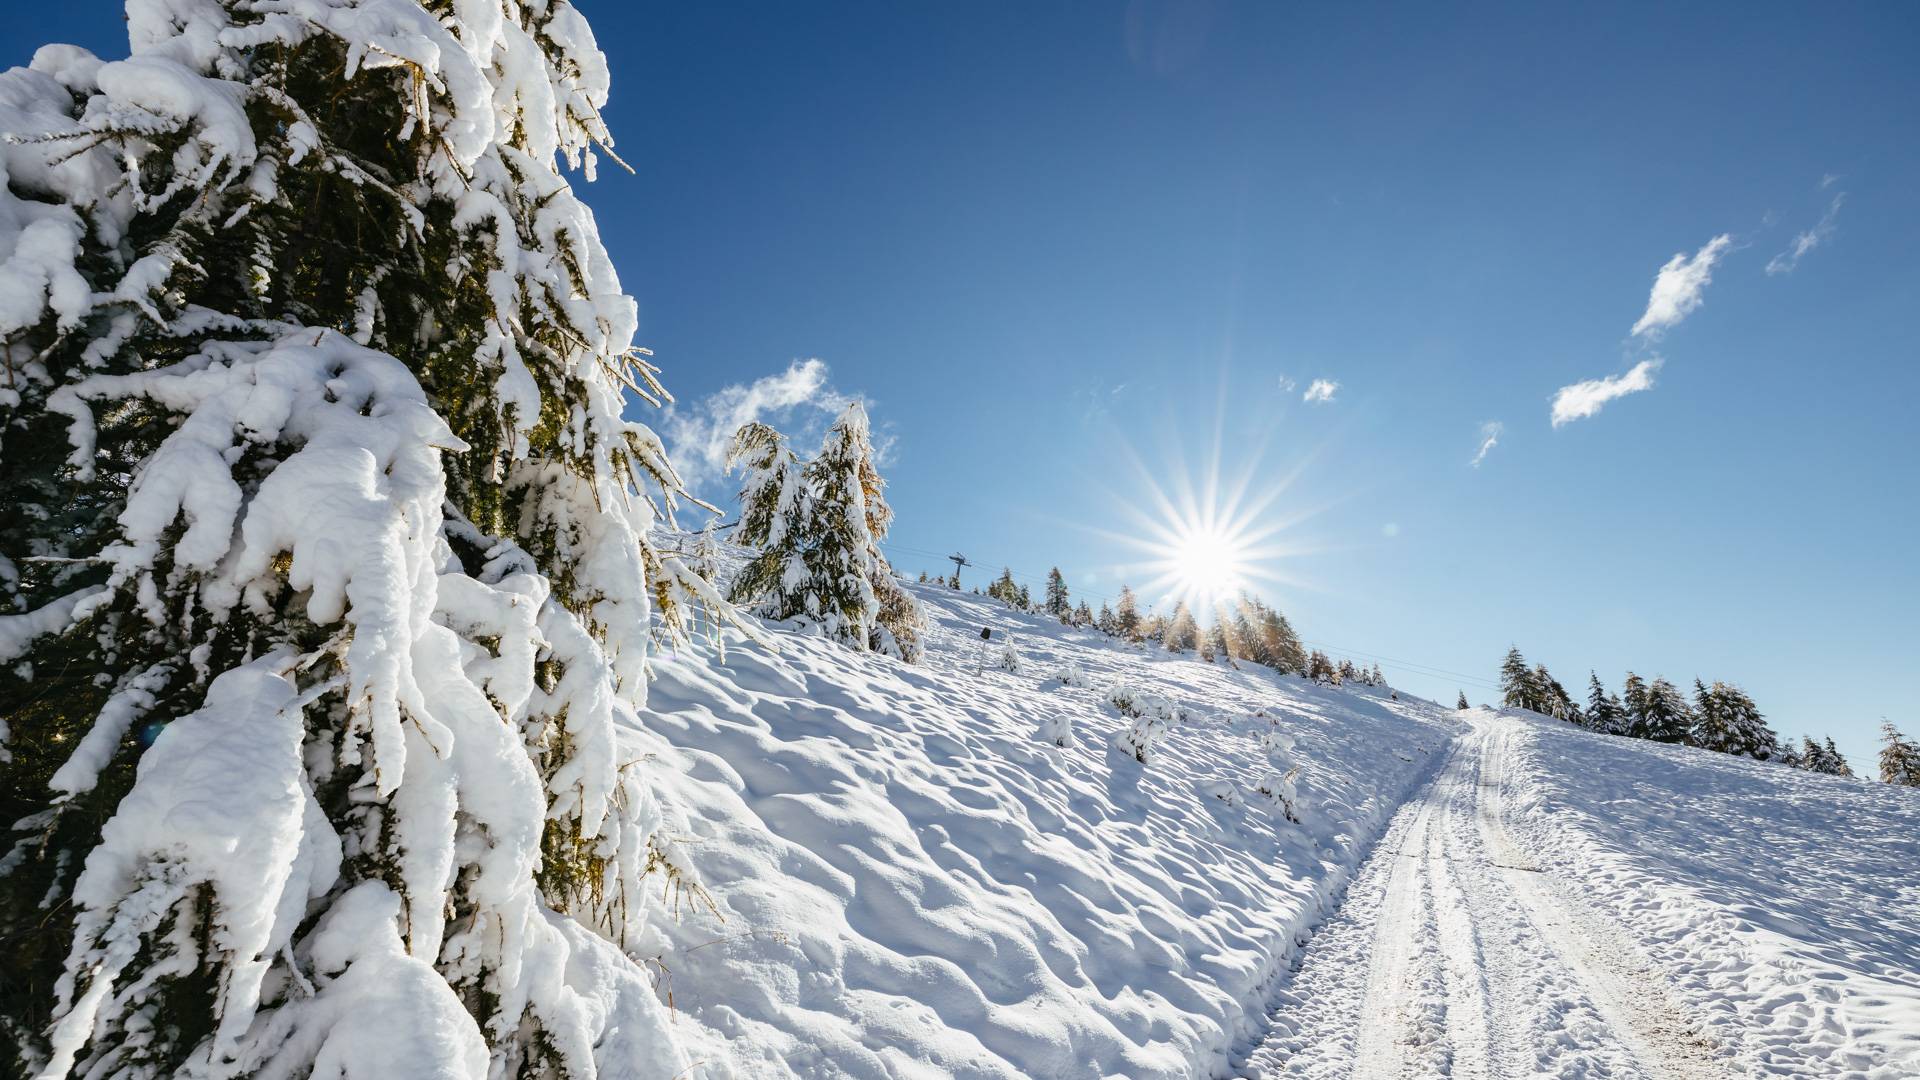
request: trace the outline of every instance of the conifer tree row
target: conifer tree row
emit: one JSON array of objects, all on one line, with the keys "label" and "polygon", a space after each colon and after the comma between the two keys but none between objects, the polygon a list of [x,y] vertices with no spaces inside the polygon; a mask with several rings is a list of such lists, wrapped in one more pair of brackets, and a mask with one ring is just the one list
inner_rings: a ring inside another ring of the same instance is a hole
[{"label": "conifer tree row", "polygon": [[1526,709],[1569,721],[1597,732],[1688,745],[1761,760],[1779,761],[1818,772],[1851,777],[1852,771],[1829,737],[1823,744],[1805,737],[1799,750],[1782,744],[1751,698],[1737,686],[1719,681],[1708,684],[1696,678],[1692,702],[1664,677],[1648,682],[1630,671],[1626,676],[1622,695],[1611,695],[1596,673],[1591,673],[1585,710],[1575,706],[1542,664],[1529,669],[1516,646],[1503,659],[1500,676],[1505,707]]}]

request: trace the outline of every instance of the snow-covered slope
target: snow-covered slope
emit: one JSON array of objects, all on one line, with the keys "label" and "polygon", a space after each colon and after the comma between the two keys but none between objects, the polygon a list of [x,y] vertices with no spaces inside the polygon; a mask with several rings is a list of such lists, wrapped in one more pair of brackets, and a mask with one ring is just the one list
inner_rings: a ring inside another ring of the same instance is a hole
[{"label": "snow-covered slope", "polygon": [[[1920,794],[1687,749],[1588,734],[1531,714],[1451,710],[1382,689],[1319,687],[1252,666],[1238,669],[1131,647],[941,587],[914,587],[932,619],[925,664],[910,666],[772,626],[776,654],[746,645],[659,658],[646,726],[626,733],[630,753],[657,757],[672,828],[712,898],[686,896],[656,969],[680,1040],[705,1076],[1345,1077],[1384,1074],[1599,1077],[1842,1076],[1887,1080],[1920,1073]],[[1142,765],[1120,738],[1135,726],[1109,702],[1113,687],[1166,698],[1179,712]],[[1297,825],[1264,793],[1278,732],[1295,740]],[[1019,660],[1006,671],[1003,640],[1011,633]]]},{"label": "snow-covered slope", "polygon": [[1686,748],[1595,735],[1536,718],[1519,726],[1511,747],[1519,839],[1556,875],[1584,887],[1592,903],[1621,926],[1672,981],[1726,1059],[1744,1072],[1762,1075],[1908,1077],[1920,1075],[1920,790],[1810,773]]},{"label": "snow-covered slope", "polygon": [[[1458,728],[1449,711],[1377,688],[1324,689],[1253,666],[1240,670],[1134,649],[963,593],[916,586],[932,620],[926,663],[914,667],[773,627],[778,655],[747,647],[658,659],[646,730],[631,732],[632,752],[662,757],[663,797],[682,815],[682,841],[718,912],[687,904],[659,973],[681,1037],[709,1076],[1206,1076],[1224,1071],[1230,1051],[1263,1026],[1270,984],[1338,895],[1355,863]],[[1131,723],[1104,699],[1115,683],[1163,695],[1183,710],[1144,765],[1113,742]],[[1299,827],[1256,788],[1269,763],[1261,738],[1274,724],[1297,739]],[[999,670],[1001,637],[1012,632],[1023,671]],[[1085,674],[1082,688],[1049,677],[1069,662]],[[1071,746],[1050,741],[1068,726]]]}]

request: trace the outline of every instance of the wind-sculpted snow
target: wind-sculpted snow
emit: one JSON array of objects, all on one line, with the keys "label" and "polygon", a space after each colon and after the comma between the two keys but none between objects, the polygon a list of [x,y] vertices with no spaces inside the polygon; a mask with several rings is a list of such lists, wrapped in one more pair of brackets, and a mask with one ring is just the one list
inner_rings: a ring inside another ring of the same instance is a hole
[{"label": "wind-sculpted snow", "polygon": [[[790,632],[777,632],[778,656],[751,649],[659,659],[646,732],[632,732],[633,750],[665,759],[663,799],[686,813],[687,846],[725,922],[699,910],[680,921],[664,975],[692,1056],[749,1076],[1072,1076],[1185,1077],[1222,1073],[1230,1047],[1263,1025],[1270,984],[1454,727],[1443,710],[1380,690],[1321,688],[1259,668],[1232,669],[1135,649],[938,586],[918,588],[932,618],[926,664],[912,667]],[[1135,722],[1108,703],[1106,689],[1121,683],[1179,707],[1146,766],[1113,742]],[[1260,793],[1276,726],[1291,738],[1304,825],[1289,824],[1277,799]],[[1011,631],[1026,663],[1017,675],[997,667],[1001,636]],[[1078,735],[1062,747],[1044,735],[1069,728]],[[1056,673],[1078,668],[1087,687],[1072,686]]]},{"label": "wind-sculpted snow", "polygon": [[1529,724],[1514,753],[1526,799],[1527,840],[1561,872],[1584,883],[1593,900],[1641,942],[1749,1075],[1892,1077],[1920,1076],[1920,792],[1689,749],[1599,736],[1544,722]]}]

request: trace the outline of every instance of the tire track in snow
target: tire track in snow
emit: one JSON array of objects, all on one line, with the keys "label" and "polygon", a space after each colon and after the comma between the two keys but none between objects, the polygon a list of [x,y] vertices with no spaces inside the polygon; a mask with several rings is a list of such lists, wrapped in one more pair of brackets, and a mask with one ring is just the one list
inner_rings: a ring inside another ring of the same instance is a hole
[{"label": "tire track in snow", "polygon": [[1480,772],[1477,824],[1493,857],[1490,862],[1522,905],[1533,928],[1580,974],[1589,998],[1612,1032],[1628,1047],[1639,1067],[1650,1076],[1686,1080],[1724,1077],[1725,1073],[1714,1052],[1714,1046],[1658,977],[1649,961],[1627,940],[1619,928],[1537,867],[1513,842],[1504,825],[1504,762],[1511,727],[1489,725],[1478,731]]},{"label": "tire track in snow", "polygon": [[1612,925],[1552,884],[1516,848],[1501,825],[1503,726],[1481,723],[1450,744],[1436,776],[1403,807],[1333,918],[1307,944],[1291,985],[1278,996],[1269,1037],[1247,1057],[1239,1076],[1362,1080],[1441,1076],[1509,1080],[1540,1076],[1705,1080],[1725,1075],[1668,992]]},{"label": "tire track in snow", "polygon": [[[1398,1074],[1397,1030],[1354,1022],[1366,1005],[1370,986],[1377,1002],[1386,999],[1406,983],[1385,971],[1376,978],[1375,967],[1401,968],[1407,955],[1376,954],[1377,929],[1381,924],[1406,927],[1414,910],[1411,861],[1400,859],[1399,853],[1422,842],[1432,813],[1431,791],[1460,748],[1457,738],[1447,746],[1434,773],[1395,813],[1373,851],[1357,870],[1339,906],[1306,943],[1286,985],[1274,995],[1271,1029],[1244,1066],[1243,1076],[1288,1075],[1332,1078],[1346,1075],[1357,1052],[1391,1062],[1388,1075]],[[1360,1048],[1357,1041],[1385,1030],[1387,1042]]]}]

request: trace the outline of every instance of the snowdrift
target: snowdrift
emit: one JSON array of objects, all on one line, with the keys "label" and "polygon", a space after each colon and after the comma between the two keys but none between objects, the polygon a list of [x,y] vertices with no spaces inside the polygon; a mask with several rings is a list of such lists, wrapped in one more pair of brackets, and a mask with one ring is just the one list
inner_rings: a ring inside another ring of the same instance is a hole
[{"label": "snowdrift", "polygon": [[[774,625],[777,655],[746,646],[658,657],[645,727],[625,733],[630,753],[659,757],[663,800],[710,899],[686,897],[658,976],[681,1040],[707,1076],[1207,1076],[1225,1071],[1232,1046],[1255,1035],[1267,1012],[1269,984],[1338,895],[1353,867],[1456,729],[1447,709],[1375,688],[1322,688],[1254,666],[1237,669],[1140,649],[938,586],[914,586],[930,618],[926,663],[912,667]],[[1273,754],[1297,760],[1295,825],[1274,790]],[[1116,696],[1159,724],[1143,764],[1135,754],[1140,723],[1111,703]]]},{"label": "snowdrift", "polygon": [[1677,986],[1743,1072],[1763,1075],[1891,1078],[1920,1076],[1920,790],[1819,774],[1693,749],[1597,735],[1535,717],[1517,748],[1516,790],[1525,791],[1526,844],[1558,874],[1585,885],[1592,901],[1628,931]]}]

